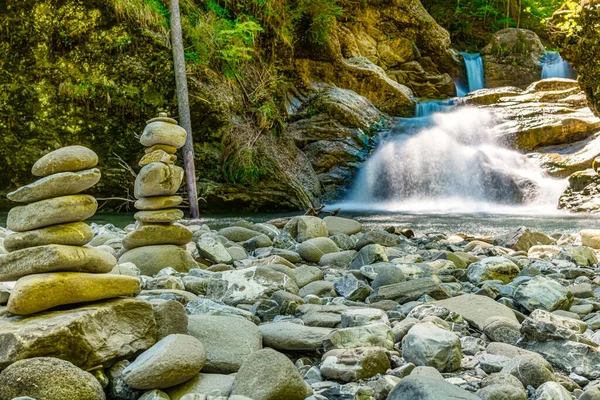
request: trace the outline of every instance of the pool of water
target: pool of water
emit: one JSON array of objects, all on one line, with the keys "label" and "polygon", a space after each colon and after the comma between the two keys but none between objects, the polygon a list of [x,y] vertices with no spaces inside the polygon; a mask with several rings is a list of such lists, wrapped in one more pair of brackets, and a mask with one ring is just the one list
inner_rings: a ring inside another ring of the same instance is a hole
[{"label": "pool of water", "polygon": [[[525,226],[533,230],[549,233],[561,232],[562,233],[577,232],[583,229],[600,229],[600,216],[584,214],[552,213],[543,215],[476,213],[457,213],[427,214],[373,211],[349,211],[340,213],[339,216],[354,218],[361,222],[366,229],[385,228],[391,226],[410,228],[418,233],[435,232],[455,233],[462,232],[474,235],[490,235],[494,236],[506,233],[520,226]],[[199,220],[214,229],[218,229],[227,226],[238,219],[244,219],[254,222],[263,222],[275,218],[295,215],[299,213],[292,214],[203,214]],[[111,223],[119,227],[123,227],[134,222],[133,213],[99,213],[87,221],[103,224]],[[7,212],[0,212],[0,226],[5,226]]]}]

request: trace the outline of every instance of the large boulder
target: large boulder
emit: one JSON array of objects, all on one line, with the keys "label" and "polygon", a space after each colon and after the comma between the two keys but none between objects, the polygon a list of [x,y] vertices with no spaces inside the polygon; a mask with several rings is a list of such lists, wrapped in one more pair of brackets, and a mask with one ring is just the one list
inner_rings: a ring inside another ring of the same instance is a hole
[{"label": "large boulder", "polygon": [[483,48],[481,52],[484,64],[485,86],[490,87],[515,86],[524,88],[541,78],[541,68],[540,61],[545,54],[545,48],[538,36],[534,32],[524,29],[508,28],[496,32],[487,46]]},{"label": "large boulder", "polygon": [[552,245],[556,243],[556,240],[540,232],[533,232],[525,227],[521,227],[506,236],[502,242],[503,246],[510,248],[516,251],[523,251],[527,252],[532,246],[539,245]]},{"label": "large boulder", "polygon": [[206,356],[206,361],[203,372],[228,373],[237,372],[241,365],[255,352],[262,348],[262,336],[256,325],[240,317],[194,315],[190,315],[188,325],[189,334],[200,340],[205,350]]},{"label": "large boulder", "polygon": [[456,400],[481,400],[478,396],[443,380],[438,378],[420,375],[421,376],[413,376],[411,375],[401,380],[392,390],[386,400],[437,400],[449,398]]},{"label": "large boulder", "polygon": [[156,339],[156,325],[151,304],[145,301],[134,299],[118,299],[63,311],[46,312],[30,317],[13,317],[4,319],[0,326],[0,369],[5,368],[12,363],[21,359],[35,357],[60,357],[84,369],[90,369],[117,359],[130,356],[153,345]]},{"label": "large boulder", "polygon": [[231,394],[245,396],[255,400],[277,400],[281,399],[292,400],[303,400],[312,394],[312,390],[308,384],[303,380],[300,374],[292,362],[284,355],[274,350],[268,348],[256,352],[248,356],[236,374]]},{"label": "large boulder", "polygon": [[333,216],[328,216],[323,219],[327,227],[329,237],[339,233],[343,233],[348,235],[352,235],[361,232],[362,228],[362,224],[357,221],[352,219],[344,218]]},{"label": "large boulder", "polygon": [[297,247],[297,251],[300,256],[304,259],[308,261],[318,263],[324,255],[339,252],[339,248],[331,239],[324,237],[319,237],[304,241]]},{"label": "large boulder", "polygon": [[464,295],[453,297],[449,299],[436,301],[434,304],[447,309],[460,315],[475,328],[479,330],[483,330],[489,317],[504,317],[518,324],[518,321],[513,310],[502,304],[497,302],[486,296],[464,294]]},{"label": "large boulder", "polygon": [[514,299],[524,308],[531,312],[536,309],[540,309],[548,311],[552,311],[560,309],[568,309],[572,302],[573,298],[573,294],[559,283],[551,279],[541,276],[536,276],[518,285],[514,293]]},{"label": "large boulder", "polygon": [[325,378],[340,380],[347,382],[370,378],[378,374],[384,374],[390,367],[390,361],[386,349],[375,347],[358,347],[349,349],[337,349],[331,350],[323,355],[320,370]]},{"label": "large boulder", "polygon": [[17,361],[0,373],[0,399],[6,399],[21,398],[25,397],[43,400],[105,400],[106,396],[101,385],[93,375],[75,366],[71,363],[57,358],[47,357],[38,357]]},{"label": "large boulder", "polygon": [[537,354],[535,355],[526,354],[517,356],[511,359],[509,363],[503,368],[501,372],[510,374],[514,376],[526,387],[530,385],[535,388],[549,381],[553,381],[555,380],[553,368],[546,360]]},{"label": "large boulder", "polygon": [[315,351],[323,348],[325,339],[331,333],[331,329],[327,328],[304,326],[304,325],[288,322],[278,322],[274,323],[264,324],[258,326],[262,335],[264,345],[282,351]]},{"label": "large boulder", "polygon": [[318,237],[328,237],[327,227],[324,221],[318,217],[308,216],[293,217],[284,227],[284,231],[288,233],[299,242]]},{"label": "large boulder", "polygon": [[512,281],[520,272],[519,267],[509,259],[502,257],[489,257],[481,260],[470,265],[467,270],[467,275],[470,281],[476,285],[488,280],[498,280],[506,284]]}]

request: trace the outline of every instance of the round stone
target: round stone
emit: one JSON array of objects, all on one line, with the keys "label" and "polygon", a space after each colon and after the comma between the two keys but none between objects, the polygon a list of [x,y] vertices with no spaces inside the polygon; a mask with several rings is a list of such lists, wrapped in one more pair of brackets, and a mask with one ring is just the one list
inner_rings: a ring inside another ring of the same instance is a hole
[{"label": "round stone", "polygon": [[121,255],[119,259],[119,263],[131,262],[138,267],[142,275],[154,276],[161,270],[170,266],[178,272],[186,272],[193,268],[197,268],[198,265],[187,251],[181,247],[173,245],[154,245],[139,247],[129,250]]},{"label": "round stone", "polygon": [[105,400],[105,395],[101,385],[92,374],[86,372],[67,361],[49,357],[39,357],[20,360],[7,367],[0,375],[0,399],[10,399],[25,396],[37,399],[52,400]]},{"label": "round stone", "polygon": [[326,254],[334,253],[339,252],[339,249],[335,243],[330,239],[326,237],[316,237],[318,238],[309,239],[303,242],[298,246],[297,251],[301,257],[308,261],[315,262],[319,262],[322,256]]},{"label": "round stone", "polygon": [[44,228],[18,233],[11,234],[6,237],[4,241],[4,246],[7,251],[10,252],[30,247],[41,246],[51,244],[56,244],[78,246],[82,246],[90,242],[93,238],[93,232],[90,226],[83,222],[75,222],[73,223],[55,225]]},{"label": "round stone", "polygon": [[98,164],[98,156],[91,150],[82,146],[69,146],[58,149],[47,154],[38,160],[32,167],[32,175],[42,177],[61,172],[76,171],[92,168]]},{"label": "round stone", "polygon": [[23,206],[14,207],[9,212],[7,219],[7,228],[16,232],[22,232],[53,225],[81,221],[93,216],[97,209],[97,203],[94,197],[87,195],[73,195],[59,197],[43,200]]},{"label": "round stone", "polygon": [[205,364],[206,358],[204,348],[201,342],[193,336],[181,334],[173,334],[164,338],[136,358],[136,360],[123,370],[126,384],[135,389],[161,389],[171,387],[187,381],[197,375]]},{"label": "round stone", "polygon": [[76,194],[93,186],[100,180],[101,174],[99,169],[96,168],[77,172],[64,172],[51,175],[38,180],[28,185],[21,187],[7,195],[7,199],[17,202],[33,202],[50,198],[68,195]]},{"label": "round stone", "polygon": [[5,281],[13,281],[27,275],[58,271],[65,271],[99,273],[109,273],[116,264],[116,259],[110,253],[95,248],[61,245],[54,245],[54,244],[23,249],[12,252],[0,258],[0,282]]},{"label": "round stone", "polygon": [[134,217],[137,220],[144,223],[171,223],[181,219],[185,216],[182,211],[178,209],[162,209],[164,210],[144,211],[140,211],[135,214]]},{"label": "round stone", "polygon": [[188,243],[192,240],[192,232],[184,226],[178,225],[144,225],[126,235],[123,239],[122,244],[125,249],[132,249],[137,247],[163,244],[184,245]]},{"label": "round stone", "polygon": [[134,194],[135,198],[139,199],[143,197],[160,196],[170,196],[176,193],[182,183],[183,177],[183,169],[177,166],[165,164],[161,162],[155,162],[147,165],[142,168],[136,178],[134,188]]},{"label": "round stone", "polygon": [[185,144],[187,133],[184,128],[176,124],[169,122],[159,120],[151,122],[146,126],[140,139],[140,143],[145,146],[148,147],[158,144],[164,144],[173,146],[177,148],[181,148]]},{"label": "round stone", "polygon": [[135,208],[142,211],[146,211],[157,210],[175,207],[179,205],[183,201],[182,197],[178,196],[157,196],[153,197],[148,197],[142,198],[136,201],[134,205]]},{"label": "round stone", "polygon": [[132,296],[140,292],[140,282],[137,278],[123,275],[107,274],[94,274],[75,272],[56,272],[25,276],[19,279],[12,290],[8,303],[8,309],[12,314],[23,315],[32,314],[61,305],[73,304],[125,296]]}]

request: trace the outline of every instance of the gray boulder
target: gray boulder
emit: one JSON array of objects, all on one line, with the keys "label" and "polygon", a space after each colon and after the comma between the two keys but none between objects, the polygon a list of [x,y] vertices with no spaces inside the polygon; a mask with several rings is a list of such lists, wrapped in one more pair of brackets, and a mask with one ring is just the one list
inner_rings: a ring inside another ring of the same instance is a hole
[{"label": "gray boulder", "polygon": [[315,351],[323,348],[324,341],[331,332],[331,328],[311,327],[289,322],[277,322],[260,325],[259,327],[263,340],[265,346],[284,351]]},{"label": "gray boulder", "polygon": [[402,340],[402,355],[405,360],[419,366],[430,366],[435,368],[442,372],[449,372],[454,371],[460,368],[462,356],[460,339],[457,335],[453,333],[440,328],[432,323],[420,323],[413,326]]},{"label": "gray boulder", "polygon": [[554,372],[552,366],[539,355],[527,355],[520,355],[515,357],[503,368],[501,372],[510,374],[514,376],[526,387],[529,385],[536,388],[545,383],[551,381],[555,381]]},{"label": "gray boulder", "polygon": [[413,376],[411,375],[401,380],[392,390],[386,400],[439,400],[443,399],[462,400],[480,400],[480,398],[474,394],[449,383],[442,379],[442,380],[425,376]]},{"label": "gray boulder", "polygon": [[320,370],[325,378],[339,380],[346,382],[356,381],[370,378],[378,374],[384,374],[390,367],[390,362],[388,353],[385,349],[377,347],[360,347],[348,349],[337,349],[331,350],[323,355]]},{"label": "gray boulder", "polygon": [[518,285],[514,293],[514,299],[523,307],[532,313],[536,309],[541,309],[547,311],[552,311],[560,309],[567,310],[571,304],[573,299],[573,294],[559,283],[551,279],[541,276],[536,276]]}]

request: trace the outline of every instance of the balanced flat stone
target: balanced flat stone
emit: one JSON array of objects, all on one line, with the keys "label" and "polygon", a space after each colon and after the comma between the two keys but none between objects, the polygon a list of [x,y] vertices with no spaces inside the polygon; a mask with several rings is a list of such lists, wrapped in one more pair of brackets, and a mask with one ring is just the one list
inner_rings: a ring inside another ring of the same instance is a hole
[{"label": "balanced flat stone", "polygon": [[150,246],[139,247],[129,250],[121,255],[119,259],[119,263],[131,262],[137,266],[140,270],[142,275],[154,276],[161,270],[170,266],[178,272],[186,272],[193,268],[197,268],[198,265],[188,252],[184,248],[173,245],[154,245]]},{"label": "balanced flat stone", "polygon": [[52,244],[23,249],[12,252],[0,258],[0,282],[5,281],[13,281],[27,275],[59,271],[66,271],[100,273],[109,273],[116,264],[116,259],[108,252],[93,248],[75,246],[59,245]]},{"label": "balanced flat stone", "polygon": [[12,201],[19,202],[33,202],[50,198],[68,195],[76,194],[93,186],[100,180],[101,174],[99,169],[95,168],[76,172],[63,172],[47,176],[7,194],[7,198]]},{"label": "balanced flat stone", "polygon": [[192,240],[192,232],[186,227],[179,225],[152,225],[144,225],[129,233],[123,238],[122,242],[124,249],[132,249],[138,247],[165,244],[184,245]]},{"label": "balanced flat stone", "polygon": [[42,177],[61,172],[72,172],[92,168],[98,164],[98,156],[91,150],[82,146],[69,146],[58,149],[47,154],[38,160],[32,167],[32,175]]},{"label": "balanced flat stone", "polygon": [[177,150],[178,149],[174,146],[162,144],[158,144],[148,147],[144,150],[145,154],[147,154],[153,152],[157,150],[162,150],[169,154],[175,154]]},{"label": "balanced flat stone", "polygon": [[151,211],[140,211],[135,214],[134,217],[137,220],[144,223],[171,223],[179,220],[184,217],[184,213],[180,209],[170,208],[172,209],[167,209]]},{"label": "balanced flat stone", "polygon": [[145,197],[138,200],[134,203],[134,207],[139,210],[146,211],[157,210],[175,207],[179,205],[183,201],[182,197],[178,196],[156,196],[154,197]]},{"label": "balanced flat stone", "polygon": [[163,150],[158,149],[151,152],[145,154],[140,160],[138,164],[141,168],[142,167],[149,164],[153,162],[162,162],[168,164],[173,164],[177,157],[176,155],[167,153]]},{"label": "balanced flat stone", "polygon": [[0,370],[19,360],[27,358],[59,355],[63,359],[69,361],[85,370],[105,364],[110,361],[129,357],[152,346],[156,339],[156,325],[152,305],[147,301],[128,298],[122,298],[61,311],[45,312],[28,317],[15,316],[3,319],[0,325]]},{"label": "balanced flat stone", "polygon": [[140,139],[140,143],[145,146],[148,147],[158,144],[170,145],[176,147],[177,149],[182,147],[185,143],[187,133],[185,129],[175,123],[158,120],[156,120],[147,124]]},{"label": "balanced flat stone", "polygon": [[61,305],[81,303],[124,296],[132,296],[140,292],[140,282],[138,278],[124,275],[106,274],[96,274],[73,272],[53,272],[26,276],[19,279],[12,290],[8,303],[8,310],[12,313],[18,315],[28,315],[49,309]]},{"label": "balanced flat stone", "polygon": [[94,197],[87,195],[69,195],[43,200],[23,206],[14,207],[9,211],[7,219],[7,228],[16,232],[22,232],[54,225],[81,221],[93,216],[97,209],[97,202]]},{"label": "balanced flat stone", "polygon": [[175,194],[181,185],[183,178],[183,169],[174,165],[170,165],[159,162],[155,162],[147,165],[142,168],[136,178],[134,188],[134,196],[138,199],[143,197],[160,196],[169,196]]},{"label": "balanced flat stone", "polygon": [[83,222],[74,222],[65,224],[55,225],[44,228],[18,233],[11,234],[6,237],[4,241],[4,246],[7,251],[10,252],[30,247],[41,246],[51,244],[57,244],[77,246],[82,246],[90,242],[93,238],[93,232],[90,226]]}]

